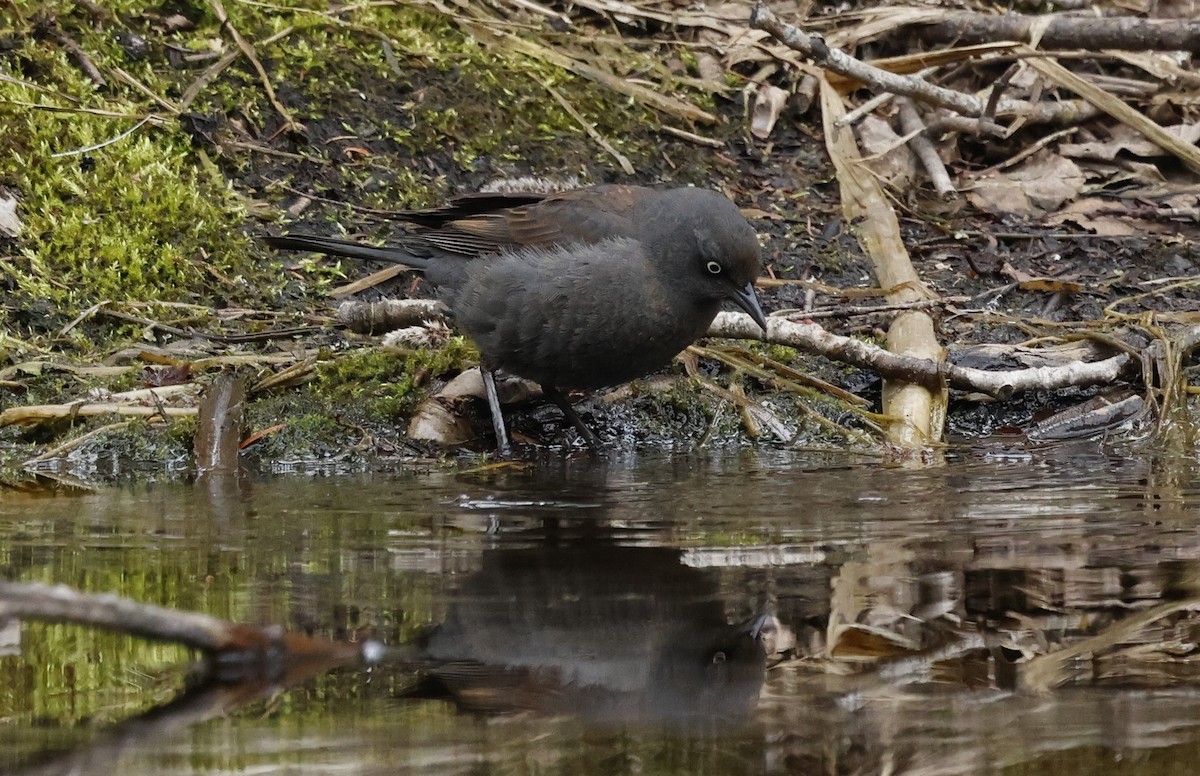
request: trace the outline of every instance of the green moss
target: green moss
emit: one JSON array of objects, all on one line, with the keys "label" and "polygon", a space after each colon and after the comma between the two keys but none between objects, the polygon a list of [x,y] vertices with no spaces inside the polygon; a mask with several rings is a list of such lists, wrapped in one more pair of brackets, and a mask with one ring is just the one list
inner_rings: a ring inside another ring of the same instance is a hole
[{"label": "green moss", "polygon": [[[168,117],[149,121],[124,138],[116,139],[136,126],[147,109],[144,96],[121,84],[102,94],[61,49],[40,38],[30,10],[34,3],[17,3],[26,23],[6,32],[20,36],[21,44],[3,58],[16,77],[39,82],[43,90],[8,81],[0,82],[3,116],[0,120],[0,185],[18,195],[24,229],[10,261],[0,262],[0,284],[10,293],[10,306],[30,314],[16,323],[26,331],[38,332],[67,320],[81,309],[102,300],[197,300],[203,296],[213,271],[237,277],[246,262],[246,241],[238,229],[246,214],[228,182],[200,166],[188,136]],[[81,24],[70,31],[104,71],[121,65],[150,78],[148,67],[125,62],[115,39]],[[60,27],[73,23],[66,14],[75,4],[35,4],[39,11],[61,14]],[[120,114],[117,118],[88,111]]]},{"label": "green moss", "polygon": [[356,406],[365,419],[393,419],[412,410],[421,397],[419,385],[451,371],[459,371],[478,358],[474,347],[464,337],[453,337],[447,344],[439,348],[407,350],[380,347],[360,349],[324,363],[318,368],[316,381],[311,390],[334,406]]}]

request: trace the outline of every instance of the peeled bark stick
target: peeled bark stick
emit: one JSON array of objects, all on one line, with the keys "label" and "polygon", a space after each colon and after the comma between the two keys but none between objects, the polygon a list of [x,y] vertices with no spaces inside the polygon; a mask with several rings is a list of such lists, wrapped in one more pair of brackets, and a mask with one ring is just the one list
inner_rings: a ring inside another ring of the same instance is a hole
[{"label": "peeled bark stick", "polygon": [[955,11],[941,21],[929,24],[917,23],[917,36],[926,42],[964,44],[991,43],[1000,40],[1020,41],[1044,49],[1082,49],[1089,50],[1112,49],[1130,51],[1184,51],[1200,54],[1200,21],[1177,19],[1147,19],[1131,17],[1099,18],[1060,14],[1031,16],[1012,13],[997,15]]},{"label": "peeled bark stick", "polygon": [[231,374],[220,375],[208,388],[200,405],[196,431],[193,439],[197,470],[201,476],[229,474],[237,472],[239,464],[239,452],[246,394],[245,381]]},{"label": "peeled bark stick", "polygon": [[390,299],[376,302],[346,301],[338,307],[337,315],[339,322],[347,326],[351,331],[362,334],[379,334],[410,326],[418,325],[433,321],[445,321],[447,312],[446,307],[438,300],[414,299]]},{"label": "peeled bark stick", "polygon": [[[843,100],[826,80],[822,80],[821,101],[825,142],[839,182],[843,215],[848,223],[858,224],[857,239],[872,263],[875,276],[881,287],[886,288],[888,303],[908,303],[937,298],[921,281],[912,264],[901,235],[898,218],[877,178],[868,172],[852,129],[835,127],[835,123],[845,112]],[[922,449],[941,440],[944,425],[946,400],[943,386],[900,380],[886,380],[883,389],[883,412],[892,419],[885,430],[889,439],[901,448]],[[888,349],[895,353],[936,361],[943,359],[943,350],[937,338],[932,318],[926,311],[913,310],[901,313],[892,322],[888,331]]]},{"label": "peeled bark stick", "polygon": [[778,317],[768,317],[768,329],[765,335],[747,314],[723,312],[716,317],[706,336],[759,340],[792,347],[837,361],[874,371],[886,379],[916,383],[934,388],[944,383],[956,389],[981,393],[1005,400],[1018,393],[1034,390],[1054,390],[1075,386],[1107,385],[1116,381],[1134,362],[1125,352],[1098,362],[1077,361],[1062,365],[998,371],[956,366],[943,361],[897,354],[854,338],[832,334],[816,324],[795,322]]}]

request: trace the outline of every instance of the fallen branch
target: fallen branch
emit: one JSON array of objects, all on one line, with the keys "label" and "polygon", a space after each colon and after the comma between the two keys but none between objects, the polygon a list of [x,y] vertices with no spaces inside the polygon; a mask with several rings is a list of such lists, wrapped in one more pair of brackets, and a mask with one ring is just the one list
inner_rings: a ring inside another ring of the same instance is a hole
[{"label": "fallen branch", "polygon": [[111,414],[122,416],[147,417],[186,417],[198,414],[197,407],[155,407],[102,402],[92,403],[82,401],[65,404],[49,405],[35,405],[9,408],[0,413],[0,427],[17,424],[31,424],[47,420]]},{"label": "fallen branch", "polygon": [[750,21],[751,26],[765,31],[790,48],[810,58],[821,67],[861,82],[876,91],[910,96],[923,102],[950,108],[961,114],[972,117],[983,116],[984,103],[975,97],[929,83],[920,78],[902,76],[876,68],[827,45],[820,37],[808,35],[795,26],[783,22],[770,11],[763,2],[755,4]]},{"label": "fallen branch", "polygon": [[917,36],[925,42],[964,44],[992,43],[999,40],[1019,41],[1041,49],[1081,49],[1093,51],[1112,49],[1128,51],[1184,51],[1200,54],[1200,21],[1180,19],[1148,19],[1132,17],[1100,18],[1060,14],[1032,16],[1010,13],[999,15],[964,12],[949,13],[944,20],[932,23],[918,23]]},{"label": "fallen branch", "polygon": [[886,379],[918,383],[934,389],[944,382],[952,388],[983,393],[1001,399],[1007,399],[1018,393],[1034,390],[1055,390],[1067,387],[1111,384],[1134,362],[1130,355],[1123,353],[1098,362],[1077,362],[1061,366],[999,371],[989,371],[957,366],[944,362],[895,354],[877,346],[852,338],[832,334],[815,324],[799,323],[776,317],[768,317],[768,334],[764,334],[749,316],[743,313],[721,312],[706,334],[712,337],[755,339],[796,348],[834,360],[875,371]]},{"label": "fallen branch", "polygon": [[931,140],[926,134],[927,128],[918,113],[912,100],[906,97],[899,97],[896,101],[899,111],[901,128],[905,135],[911,135],[909,146],[920,161],[939,196],[945,199],[951,199],[958,194],[951,180],[945,166]]}]

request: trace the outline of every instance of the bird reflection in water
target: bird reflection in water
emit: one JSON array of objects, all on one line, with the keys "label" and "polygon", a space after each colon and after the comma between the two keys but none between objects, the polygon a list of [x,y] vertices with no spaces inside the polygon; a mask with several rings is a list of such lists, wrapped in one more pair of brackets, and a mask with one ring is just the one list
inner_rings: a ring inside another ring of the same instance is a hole
[{"label": "bird reflection in water", "polygon": [[756,707],[768,660],[792,646],[791,633],[769,612],[730,624],[713,573],[681,564],[681,552],[669,548],[628,546],[604,539],[588,539],[542,547],[496,548],[484,552],[482,568],[469,578],[458,593],[444,622],[423,638],[423,652],[431,667],[411,696],[449,695],[462,709],[487,713],[522,711],[571,714],[598,723],[647,722],[684,725],[719,721],[723,726],[749,721]]}]

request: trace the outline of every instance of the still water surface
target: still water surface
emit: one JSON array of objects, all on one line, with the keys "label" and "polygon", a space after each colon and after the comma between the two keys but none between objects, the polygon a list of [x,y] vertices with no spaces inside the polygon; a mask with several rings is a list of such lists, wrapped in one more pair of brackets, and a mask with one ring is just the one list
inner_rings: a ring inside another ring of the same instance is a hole
[{"label": "still water surface", "polygon": [[[524,467],[265,479],[205,485],[137,486],[63,498],[0,497],[0,573],[5,579],[50,582],[343,639],[377,638],[424,662],[341,669],[272,691],[208,687],[184,694],[186,651],[74,628],[30,625],[0,660],[0,773],[375,774],[782,774],[1193,773],[1200,758],[1200,487],[1196,460],[1125,454],[1091,445],[1021,452],[965,451],[944,467],[915,471],[787,452],[554,458]],[[1082,643],[1079,652],[1048,666],[1044,654]]]}]

